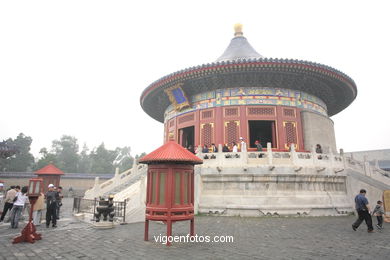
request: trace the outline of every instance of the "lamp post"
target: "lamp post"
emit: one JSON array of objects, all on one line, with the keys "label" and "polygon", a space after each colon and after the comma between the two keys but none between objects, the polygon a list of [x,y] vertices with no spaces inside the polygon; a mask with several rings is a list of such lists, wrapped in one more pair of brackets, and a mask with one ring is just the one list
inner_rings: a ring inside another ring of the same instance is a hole
[{"label": "lamp post", "polygon": [[164,145],[142,158],[139,162],[141,163],[148,164],[147,187],[144,240],[148,242],[149,226],[149,221],[163,221],[167,226],[167,246],[171,245],[172,229],[172,222],[190,220],[190,236],[194,236],[194,165],[203,163],[201,159],[196,156],[173,141],[169,141]]},{"label": "lamp post", "polygon": [[37,240],[38,240],[42,239],[41,234],[37,233],[36,234],[36,229],[34,224],[33,223],[32,219],[33,213],[33,209],[34,205],[41,193],[43,187],[42,186],[42,179],[34,178],[29,180],[29,187],[27,195],[28,195],[31,206],[29,218],[29,222],[28,223],[22,231],[20,236],[14,238],[13,243],[12,241],[13,244],[23,242],[27,242],[34,243],[36,239]]}]

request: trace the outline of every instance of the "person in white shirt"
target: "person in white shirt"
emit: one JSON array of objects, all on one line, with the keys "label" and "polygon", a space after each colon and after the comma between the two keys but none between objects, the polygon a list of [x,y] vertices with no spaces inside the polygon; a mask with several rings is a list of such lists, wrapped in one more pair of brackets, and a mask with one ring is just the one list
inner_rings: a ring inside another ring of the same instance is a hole
[{"label": "person in white shirt", "polygon": [[15,197],[15,202],[14,200],[13,206],[11,212],[10,221],[11,219],[11,228],[15,228],[15,230],[18,226],[19,219],[21,215],[23,209],[26,204],[29,204],[29,199],[27,195],[28,187],[26,186],[22,188],[21,192],[18,192]]},{"label": "person in white shirt", "polygon": [[4,204],[3,211],[0,218],[0,225],[6,216],[8,211],[11,212],[13,206],[15,195],[16,197],[17,192],[19,192],[20,188],[20,186],[11,186],[9,190],[7,191],[6,196],[4,202],[5,202]]},{"label": "person in white shirt", "polygon": [[234,142],[232,142],[232,152],[238,153],[236,152],[238,152],[238,148],[236,143]]},{"label": "person in white shirt", "polygon": [[240,140],[241,152],[247,152],[247,146],[246,142],[245,142],[243,137],[240,137]]},{"label": "person in white shirt", "polygon": [[1,204],[4,198],[4,184],[2,183],[0,183],[0,204]]}]

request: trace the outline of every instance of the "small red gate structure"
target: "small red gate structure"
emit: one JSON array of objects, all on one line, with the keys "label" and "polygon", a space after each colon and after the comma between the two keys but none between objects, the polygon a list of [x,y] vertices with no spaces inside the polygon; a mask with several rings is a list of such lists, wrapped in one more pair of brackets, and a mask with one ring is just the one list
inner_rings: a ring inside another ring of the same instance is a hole
[{"label": "small red gate structure", "polygon": [[[179,221],[190,220],[190,235],[194,236],[194,164],[203,164],[202,160],[178,144],[173,141],[169,141],[158,149],[143,157],[139,162],[141,163],[148,164],[146,207],[145,227],[144,240],[148,242],[149,221],[162,221],[167,224],[167,239],[172,236],[172,222]],[[170,246],[170,240],[166,243]]]},{"label": "small red gate structure", "polygon": [[42,239],[41,234],[37,233],[36,232],[36,228],[32,221],[33,209],[34,205],[42,191],[42,179],[34,178],[29,180],[29,186],[27,195],[28,195],[31,206],[30,210],[29,221],[28,223],[22,231],[20,236],[14,238],[12,243],[28,242],[33,243],[37,240],[41,240]]},{"label": "small red gate structure", "polygon": [[43,180],[43,192],[46,193],[48,189],[48,184],[52,184],[56,187],[60,187],[60,177],[65,173],[52,164],[48,164],[48,165],[40,169],[35,172],[36,175]]}]

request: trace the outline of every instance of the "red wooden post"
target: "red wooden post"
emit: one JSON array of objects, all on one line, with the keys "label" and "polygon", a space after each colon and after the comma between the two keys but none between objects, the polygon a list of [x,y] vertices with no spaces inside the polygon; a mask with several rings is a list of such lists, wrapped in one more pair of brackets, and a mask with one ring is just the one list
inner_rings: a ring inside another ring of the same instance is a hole
[{"label": "red wooden post", "polygon": [[194,236],[194,218],[192,218],[190,222],[190,235],[193,236]]},{"label": "red wooden post", "polygon": [[149,220],[146,219],[145,222],[145,226],[144,237],[144,241],[148,241],[149,240],[148,238],[149,224]]},{"label": "red wooden post", "polygon": [[169,246],[171,245],[171,241],[170,243],[169,239],[172,235],[172,221],[168,220],[167,223],[167,244],[165,245]]},{"label": "red wooden post", "polygon": [[194,236],[194,165],[202,163],[202,160],[175,142],[169,141],[158,149],[142,158],[139,163],[148,164],[147,196],[146,203],[144,240],[148,242],[149,221],[163,221],[167,226],[167,247],[171,244],[168,239],[172,236],[172,224],[176,221],[181,221],[190,220],[190,235]]},{"label": "red wooden post", "polygon": [[31,206],[29,218],[29,222],[22,231],[20,236],[14,238],[12,243],[28,242],[33,243],[37,240],[38,240],[42,239],[41,234],[37,233],[36,234],[36,230],[35,226],[32,221],[33,209],[34,205],[42,191],[42,179],[30,179],[29,184],[28,196],[30,201]]}]

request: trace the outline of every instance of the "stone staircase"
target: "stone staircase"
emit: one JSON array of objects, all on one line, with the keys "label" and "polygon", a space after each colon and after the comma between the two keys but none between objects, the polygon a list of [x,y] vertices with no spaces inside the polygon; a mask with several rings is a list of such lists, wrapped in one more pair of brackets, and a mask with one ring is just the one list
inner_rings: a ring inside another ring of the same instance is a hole
[{"label": "stone staircase", "polygon": [[390,179],[385,182],[380,181],[369,176],[364,175],[364,173],[360,172],[359,171],[350,169],[349,171],[349,175],[354,178],[366,184],[374,187],[378,189],[385,190],[390,190]]},{"label": "stone staircase", "polygon": [[104,197],[108,197],[110,194],[114,195],[124,190],[129,187],[133,184],[139,181],[142,177],[146,175],[146,171],[138,172],[138,174],[133,175],[131,178],[117,186],[111,190],[104,193],[103,194],[102,196]]}]

